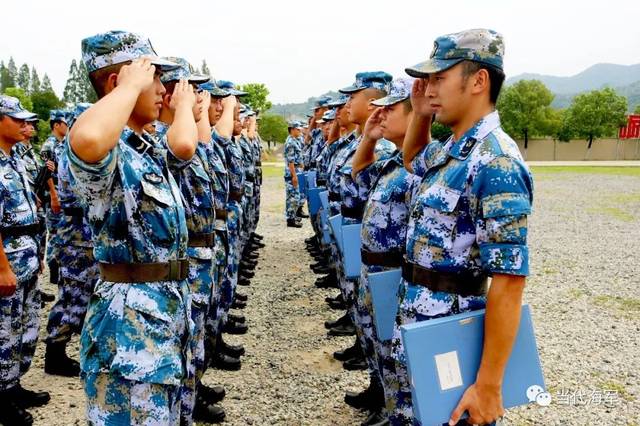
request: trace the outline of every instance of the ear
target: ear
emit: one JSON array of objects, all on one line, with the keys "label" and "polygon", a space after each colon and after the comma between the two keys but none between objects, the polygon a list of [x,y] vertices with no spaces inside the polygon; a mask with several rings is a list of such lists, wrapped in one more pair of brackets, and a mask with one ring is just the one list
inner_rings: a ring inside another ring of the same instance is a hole
[{"label": "ear", "polygon": [[105,84],[105,94],[109,94],[110,92],[114,90],[117,85],[118,74],[116,73],[111,73],[107,78]]},{"label": "ear", "polygon": [[367,109],[368,111],[372,111],[376,109],[377,107],[371,103],[376,100],[378,100],[375,98],[371,98],[367,100]]},{"label": "ear", "polygon": [[163,96],[163,107],[169,108],[171,100],[172,94],[167,92]]},{"label": "ear", "polygon": [[486,69],[480,69],[474,76],[473,80],[472,93],[475,94],[479,94],[485,91],[489,91],[490,85],[490,80],[488,72]]}]

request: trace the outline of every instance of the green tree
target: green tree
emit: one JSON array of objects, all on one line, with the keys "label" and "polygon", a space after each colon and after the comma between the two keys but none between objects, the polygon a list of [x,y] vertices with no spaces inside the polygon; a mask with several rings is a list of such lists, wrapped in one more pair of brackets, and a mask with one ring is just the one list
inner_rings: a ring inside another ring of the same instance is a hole
[{"label": "green tree", "polygon": [[33,106],[31,98],[29,96],[23,89],[15,87],[9,87],[4,92],[6,95],[18,98],[22,106],[29,111],[33,111]]},{"label": "green tree", "polygon": [[437,140],[443,142],[447,140],[450,136],[452,132],[450,128],[438,122],[434,122],[431,129],[431,133],[432,139]]},{"label": "green tree", "polygon": [[273,114],[265,113],[267,114],[262,115],[260,120],[259,131],[262,138],[268,142],[284,143],[284,142],[288,135],[287,124],[286,120],[282,116]]},{"label": "green tree", "polygon": [[48,74],[45,73],[43,78],[41,87],[41,91],[45,92],[48,91],[53,91],[52,85],[50,80]]},{"label": "green tree", "polygon": [[590,92],[577,95],[573,100],[571,105],[566,113],[566,125],[571,133],[578,137],[584,138],[588,141],[587,158],[588,158],[594,139],[615,135],[619,128],[626,124],[627,100],[624,96],[618,95],[612,88],[606,88],[602,90],[595,90]]},{"label": "green tree", "polygon": [[63,98],[66,103],[73,103],[80,102],[80,96],[79,92],[80,90],[78,78],[78,67],[75,59],[73,59],[70,66],[69,71],[68,77],[63,91]]},{"label": "green tree", "polygon": [[64,103],[59,99],[53,91],[47,91],[45,92],[36,92],[31,95],[32,105],[33,103],[33,112],[37,114],[41,120],[49,120],[49,114],[52,109],[58,109],[64,107]]},{"label": "green tree", "polygon": [[88,70],[85,65],[84,61],[80,61],[77,71],[77,76],[76,78],[78,82],[79,96],[80,100],[77,102],[87,102],[94,103],[98,100],[97,95],[89,79]]},{"label": "green tree", "polygon": [[36,93],[40,91],[41,89],[41,84],[39,76],[35,67],[33,65],[31,72],[31,93]]},{"label": "green tree", "polygon": [[240,87],[240,90],[247,92],[249,94],[243,98],[242,102],[248,105],[255,111],[262,112],[267,111],[272,108],[272,104],[267,98],[269,94],[269,91],[265,85],[261,83],[248,83]]},{"label": "green tree", "polygon": [[25,93],[30,94],[30,72],[29,68],[27,64],[23,64],[20,68],[17,77],[17,86],[25,91]]},{"label": "green tree", "polygon": [[5,87],[5,88],[10,87],[16,87],[17,72],[18,74],[17,69],[14,61],[12,57],[11,56],[7,66],[8,76],[8,83]]},{"label": "green tree", "polygon": [[3,60],[1,63],[0,61],[0,93],[3,93],[4,91],[7,87],[12,87],[8,71],[8,69],[5,65]]},{"label": "green tree", "polygon": [[635,110],[634,108],[633,114],[640,114],[640,104],[639,104],[637,106],[636,104]]},{"label": "green tree", "polygon": [[529,137],[536,135],[546,135],[549,127],[548,120],[552,114],[550,105],[554,98],[550,90],[539,80],[521,80],[503,90],[498,101],[497,108],[500,112],[501,123],[506,132],[513,136],[518,135],[523,137],[525,150],[528,148]]},{"label": "green tree", "polygon": [[201,72],[202,74],[207,76],[211,76],[211,73],[209,68],[205,60],[202,61]]}]

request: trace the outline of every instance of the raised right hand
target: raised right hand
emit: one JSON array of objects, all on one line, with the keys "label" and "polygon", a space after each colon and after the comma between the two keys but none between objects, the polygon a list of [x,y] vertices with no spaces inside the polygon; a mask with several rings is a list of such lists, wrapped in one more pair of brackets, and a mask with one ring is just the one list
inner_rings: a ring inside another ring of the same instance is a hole
[{"label": "raised right hand", "polygon": [[382,119],[382,115],[383,107],[378,107],[370,116],[366,123],[364,127],[363,133],[364,137],[368,139],[377,141],[383,137],[382,130],[380,126]]},{"label": "raised right hand", "polygon": [[173,112],[182,107],[183,107],[191,111],[194,107],[197,99],[192,86],[188,82],[186,79],[181,79],[175,86],[171,98],[170,107]]},{"label": "raised right hand", "polygon": [[422,117],[430,117],[433,115],[433,111],[430,105],[429,99],[426,94],[427,84],[427,80],[423,79],[416,79],[412,87],[411,100],[412,107],[415,114]]},{"label": "raised right hand", "polygon": [[140,92],[146,88],[153,84],[155,73],[155,66],[151,64],[150,60],[147,58],[141,58],[135,60],[130,64],[123,66],[118,73],[117,84],[119,86],[124,86],[129,87],[133,90]]}]

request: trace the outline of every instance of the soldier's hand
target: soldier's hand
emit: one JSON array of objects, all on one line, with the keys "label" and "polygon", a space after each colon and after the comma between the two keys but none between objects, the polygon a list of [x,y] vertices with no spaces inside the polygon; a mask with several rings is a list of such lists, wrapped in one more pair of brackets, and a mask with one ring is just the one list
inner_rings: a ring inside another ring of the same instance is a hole
[{"label": "soldier's hand", "polygon": [[56,197],[51,197],[51,202],[50,206],[53,213],[55,214],[59,214],[61,211],[61,206],[58,198]]},{"label": "soldier's hand", "polygon": [[189,110],[193,109],[196,103],[196,96],[191,85],[190,85],[186,79],[181,79],[175,86],[171,98],[170,105],[170,109],[174,112],[180,108],[185,108]]},{"label": "soldier's hand", "polygon": [[292,183],[295,188],[297,188],[299,184],[297,176],[293,176],[292,179]]},{"label": "soldier's hand", "polygon": [[222,105],[224,109],[231,108],[229,109],[234,109],[237,104],[237,100],[235,96],[231,95],[222,99]]},{"label": "soldier's hand", "polygon": [[199,97],[202,99],[201,103],[203,112],[205,112],[209,110],[211,103],[211,96],[210,92],[204,90],[199,93]]},{"label": "soldier's hand", "polygon": [[383,107],[378,107],[371,115],[367,121],[364,127],[363,133],[364,137],[376,141],[382,138],[382,131],[381,127]]},{"label": "soldier's hand", "polygon": [[46,163],[46,167],[52,172],[54,172],[56,167],[55,163],[51,160],[47,160]]},{"label": "soldier's hand", "polygon": [[485,386],[474,383],[464,393],[458,405],[451,415],[449,425],[456,425],[466,410],[469,414],[468,423],[481,425],[493,423],[503,416],[505,412],[502,401],[501,391],[499,387]]},{"label": "soldier's hand", "polygon": [[412,86],[411,101],[412,107],[415,114],[424,117],[429,117],[433,115],[433,109],[431,108],[429,99],[426,93],[428,83],[426,79],[417,78]]},{"label": "soldier's hand", "polygon": [[15,292],[17,284],[17,278],[11,268],[7,265],[8,266],[0,269],[0,297],[4,297],[11,296]]},{"label": "soldier's hand", "polygon": [[155,66],[151,64],[150,60],[147,58],[142,58],[135,60],[130,64],[123,66],[118,74],[117,83],[118,86],[126,86],[139,93],[148,87],[153,84],[155,73]]}]

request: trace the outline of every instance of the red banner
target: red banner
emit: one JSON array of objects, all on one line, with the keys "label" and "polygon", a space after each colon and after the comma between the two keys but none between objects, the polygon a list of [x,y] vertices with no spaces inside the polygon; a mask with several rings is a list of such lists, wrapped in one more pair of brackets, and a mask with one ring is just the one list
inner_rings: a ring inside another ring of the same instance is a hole
[{"label": "red banner", "polygon": [[627,126],[620,128],[619,135],[619,139],[635,139],[640,138],[640,115],[629,115],[628,118]]}]

